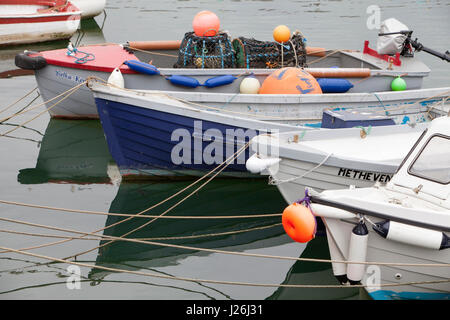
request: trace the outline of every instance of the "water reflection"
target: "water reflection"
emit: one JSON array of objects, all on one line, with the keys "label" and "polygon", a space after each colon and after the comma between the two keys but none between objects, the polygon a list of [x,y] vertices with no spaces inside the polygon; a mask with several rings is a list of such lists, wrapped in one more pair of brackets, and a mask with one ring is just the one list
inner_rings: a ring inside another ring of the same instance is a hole
[{"label": "water reflection", "polygon": [[36,184],[52,182],[55,183],[75,183],[79,184],[90,183],[112,183],[112,179],[111,168],[114,168],[114,162],[109,152],[100,122],[96,120],[88,120],[84,121],[70,120],[51,119],[48,124],[46,131],[42,140],[40,149],[35,168],[20,169],[17,180],[22,184]]},{"label": "water reflection", "polygon": [[[339,285],[339,283],[333,275],[330,263],[297,261],[291,268],[282,284],[295,285]],[[292,288],[280,287],[275,293],[266,299],[271,300],[298,300],[302,299],[315,300],[359,299],[359,289],[350,287],[346,288]],[[329,260],[330,258],[326,236],[320,236],[309,242],[306,248],[302,253],[301,258],[308,258]]]},{"label": "water reflection", "polygon": [[[261,240],[274,239],[273,246],[290,241],[285,237],[278,239],[284,232],[280,224],[282,218],[278,217],[218,219],[159,219],[126,237],[131,238],[147,239],[158,242],[205,248],[219,248],[240,246],[240,250],[245,250],[245,245],[251,245],[253,249],[255,242]],[[232,216],[277,213],[285,206],[284,201],[276,188],[259,179],[242,181],[238,183],[234,180],[222,179],[212,181],[202,189],[170,212],[169,216]],[[176,265],[180,259],[195,251],[120,241],[101,247],[96,261],[96,265],[107,266],[115,265],[127,270]],[[118,192],[110,208],[109,212],[137,213],[165,199],[187,186],[187,182],[168,182],[164,183],[145,184],[127,183],[121,184]],[[104,230],[104,235],[119,237],[139,227],[149,220],[144,218],[136,218],[126,221],[124,217],[108,216],[104,227],[113,226]],[[150,215],[158,215],[164,212],[183,197],[179,197],[150,211]],[[90,274],[91,279],[102,279],[109,273],[95,268]],[[100,245],[106,244],[103,240]]]}]

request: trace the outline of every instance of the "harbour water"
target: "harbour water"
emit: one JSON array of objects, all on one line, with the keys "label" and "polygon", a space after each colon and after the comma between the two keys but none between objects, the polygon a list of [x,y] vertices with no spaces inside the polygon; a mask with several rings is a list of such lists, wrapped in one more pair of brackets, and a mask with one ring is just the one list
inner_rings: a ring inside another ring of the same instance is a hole
[{"label": "harbour water", "polygon": [[[305,258],[329,259],[326,237],[320,234],[308,244],[294,243],[283,231],[280,217],[213,219],[218,216],[256,215],[281,213],[286,205],[275,186],[268,185],[266,179],[244,180],[214,180],[179,204],[195,187],[148,212],[152,215],[159,215],[170,209],[168,216],[213,217],[208,219],[159,219],[127,236],[155,242],[151,244],[120,241],[109,244],[94,237],[67,240],[67,235],[79,238],[81,234],[66,232],[61,229],[90,233],[100,229],[99,234],[118,237],[140,227],[151,219],[137,218],[127,221],[125,216],[68,212],[8,204],[3,201],[108,213],[137,213],[159,203],[189,185],[192,181],[140,183],[121,183],[105,141],[100,123],[96,120],[83,121],[53,120],[42,107],[2,123],[0,133],[4,133],[36,116],[37,118],[0,139],[0,219],[0,247],[18,249],[38,247],[27,251],[42,256],[60,259],[77,255],[76,261],[81,263],[79,287],[71,288],[69,265],[11,252],[0,252],[0,299],[192,299],[196,300],[263,299],[365,299],[365,294],[356,288],[313,288],[308,285],[337,285],[329,263],[255,257],[244,254],[258,254]],[[81,30],[71,40],[83,44],[145,40],[177,40],[190,30],[193,16],[201,10],[211,10],[219,16],[222,28],[229,31],[233,37],[242,36],[271,41],[273,28],[281,23],[300,31],[306,36],[308,45],[333,49],[362,49],[365,39],[376,43],[377,31],[367,27],[372,1],[324,1],[176,0],[107,0],[106,13],[88,21],[83,21]],[[380,8],[381,20],[394,17],[406,24],[423,44],[440,52],[449,50],[450,2],[421,0],[413,1],[383,0],[375,4]],[[36,87],[34,75],[0,79],[0,111]],[[421,51],[415,54],[433,70],[423,87],[441,87],[450,85],[450,64]],[[14,55],[24,50],[46,50],[66,47],[66,41],[0,49],[0,73],[14,69]],[[34,105],[42,101],[34,92],[14,108],[0,114],[1,119],[35,99]],[[21,223],[17,221],[61,228],[51,230]],[[221,282],[244,282],[248,284],[269,284],[265,286],[226,284]],[[223,254],[216,250],[236,251],[242,255]],[[157,243],[173,244],[179,247],[162,246]],[[305,288],[294,288],[289,285],[305,285]]]}]

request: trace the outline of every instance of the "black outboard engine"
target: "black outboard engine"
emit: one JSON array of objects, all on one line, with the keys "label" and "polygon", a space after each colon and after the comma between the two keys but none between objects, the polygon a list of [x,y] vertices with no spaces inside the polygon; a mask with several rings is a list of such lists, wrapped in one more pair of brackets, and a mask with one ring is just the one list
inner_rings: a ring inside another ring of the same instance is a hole
[{"label": "black outboard engine", "polygon": [[445,61],[450,62],[450,52],[447,50],[444,54],[424,46],[416,40],[411,40],[412,31],[406,26],[394,18],[391,18],[384,21],[381,26],[377,46],[378,53],[392,55],[399,51],[402,56],[409,57],[413,57],[415,52],[423,51],[433,55],[442,59]]}]

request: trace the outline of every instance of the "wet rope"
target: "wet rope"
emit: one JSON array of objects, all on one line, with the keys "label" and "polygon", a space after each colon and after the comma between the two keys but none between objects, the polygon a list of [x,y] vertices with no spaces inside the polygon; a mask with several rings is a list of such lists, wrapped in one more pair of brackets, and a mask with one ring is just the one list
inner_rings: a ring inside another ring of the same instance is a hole
[{"label": "wet rope", "polygon": [[[120,238],[125,237],[147,226],[157,220],[159,216],[163,216],[168,213],[189,198],[196,193],[212,180],[219,174],[233,161],[243,152],[249,147],[249,143],[247,143],[237,151],[234,155],[230,157],[219,165],[214,170],[218,167],[223,166],[206,181],[188,195],[182,199],[166,210],[157,217],[130,231],[122,235]],[[71,258],[75,258],[79,256],[101,248],[106,246],[114,242],[114,240],[101,245],[74,255],[65,258]],[[126,219],[132,219],[131,217]]]},{"label": "wet rope", "polygon": [[[180,240],[197,239],[211,237],[216,237],[220,236],[233,235],[249,232],[263,230],[268,229],[282,225],[282,223],[277,223],[266,226],[257,227],[238,230],[225,232],[204,234],[195,235],[187,236],[160,237],[142,238],[126,238],[129,239],[148,241]],[[0,229],[0,232],[5,233],[16,234],[37,237],[58,238],[63,239],[68,239],[69,236],[56,235],[48,234],[44,234],[25,232],[16,231],[12,230]],[[72,237],[76,240],[85,240],[98,241],[102,235],[96,235],[96,238],[78,237]]]},{"label": "wet rope", "polygon": [[[4,136],[22,127],[32,121],[41,116],[52,109],[60,103],[66,99],[79,89],[81,86],[86,84],[86,81],[85,81],[57,96],[58,97],[67,94],[67,95],[62,98],[51,106],[47,108],[30,119],[18,125],[14,128],[4,133],[0,134],[0,137]],[[16,116],[32,110],[45,103],[43,103],[31,108],[26,110],[20,113],[18,113],[10,117],[0,120],[0,122],[2,122]],[[54,98],[50,100],[53,100],[57,97]]]},{"label": "wet rope", "polygon": [[[64,259],[60,259],[43,255],[26,252],[10,248],[0,246],[0,249],[7,250],[16,253],[61,263],[76,265],[80,267],[86,267],[92,269],[98,269],[113,272],[120,272],[138,275],[148,276],[158,278],[170,280],[175,280],[193,282],[209,283],[229,285],[254,286],[257,287],[278,287],[301,288],[363,288],[368,286],[362,285],[319,285],[291,284],[256,283],[232,281],[228,281],[205,279],[197,279],[185,277],[178,277],[158,274],[140,271],[128,270],[103,266],[94,264],[84,263],[71,261]],[[450,279],[445,280],[427,281],[423,281],[399,283],[394,283],[376,284],[380,287],[390,287],[420,284],[426,284],[449,283]]]},{"label": "wet rope", "polygon": [[[97,237],[101,240],[114,240],[121,241],[165,247],[194,251],[214,253],[233,255],[249,257],[275,259],[282,260],[301,261],[310,262],[331,263],[354,264],[370,265],[391,266],[429,267],[450,267],[450,263],[435,263],[431,264],[411,263],[386,262],[348,261],[325,259],[309,258],[295,257],[281,256],[261,254],[251,253],[237,252],[215,249],[202,248],[183,245],[170,244],[144,240],[127,238],[105,235],[100,235],[90,234],[92,237]],[[47,229],[52,230],[78,234],[85,235],[85,232],[65,228],[43,225],[29,222],[6,218],[0,218],[0,220],[20,224]],[[9,251],[1,251],[0,253],[8,253]],[[25,249],[20,249],[18,250],[25,251]],[[39,246],[40,249],[43,246]]]},{"label": "wet rope", "polygon": [[10,119],[17,116],[24,114],[37,108],[41,106],[49,103],[55,100],[68,93],[75,88],[79,86],[75,86],[60,94],[50,99],[32,107],[26,110],[24,110],[18,113],[16,113],[10,116],[0,119],[0,123]]},{"label": "wet rope", "polygon": [[[99,229],[90,233],[86,233],[82,236],[87,236],[103,231],[121,224],[132,219],[137,215],[138,216],[155,208],[161,205],[182,193],[192,187],[196,184],[203,180],[208,176],[213,173],[226,163],[230,159],[234,157],[239,151],[236,152],[236,153],[206,174],[189,185],[171,196],[148,208],[141,211],[135,215],[129,217],[121,221],[119,221],[108,226]],[[22,250],[30,250],[38,248],[47,247],[64,243],[68,242],[75,239],[66,239],[58,241],[38,246],[36,246],[25,248],[20,249]],[[156,216],[155,219],[160,217],[161,216]],[[247,145],[244,147],[248,147],[248,143]],[[0,218],[1,220],[5,218]]]},{"label": "wet rope", "polygon": [[75,209],[71,209],[55,207],[25,203],[4,200],[0,200],[0,203],[8,205],[12,205],[39,209],[43,209],[71,213],[76,213],[96,215],[115,216],[123,217],[144,218],[146,219],[158,217],[164,219],[230,219],[235,219],[258,218],[277,217],[282,215],[282,213],[266,214],[249,214],[229,216],[170,216],[148,215],[143,215],[120,213],[115,213],[98,211],[94,211]]},{"label": "wet rope", "polygon": [[4,113],[3,112],[8,110],[15,105],[21,101],[34,92],[37,88],[36,86],[35,88],[34,88],[26,94],[11,104],[4,108],[5,109],[0,110],[0,113]]},{"label": "wet rope", "polygon": [[[215,168],[200,178],[183,189],[155,205],[154,205],[136,214],[140,215],[168,201],[206,178],[209,175],[217,170],[223,165],[230,159],[234,160],[233,156],[237,158],[239,150],[235,154]],[[134,218],[136,216],[131,216],[123,220],[97,230],[93,232],[84,234],[83,236],[88,236],[98,232],[106,230]],[[25,248],[20,249],[22,250],[29,250],[61,244],[75,239],[65,239],[62,240],[42,245]],[[161,216],[156,216],[152,221],[160,217]],[[243,146],[241,152],[246,149]],[[86,251],[82,254],[87,253]],[[208,182],[212,180],[211,178]],[[199,190],[198,188],[195,192]],[[248,144],[245,146],[248,147]],[[201,185],[204,186],[205,184]]]}]

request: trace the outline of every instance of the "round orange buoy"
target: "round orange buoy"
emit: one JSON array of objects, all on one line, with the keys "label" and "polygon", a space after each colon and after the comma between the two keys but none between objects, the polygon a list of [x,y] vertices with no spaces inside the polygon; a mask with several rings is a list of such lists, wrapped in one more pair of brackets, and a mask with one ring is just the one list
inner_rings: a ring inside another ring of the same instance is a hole
[{"label": "round orange buoy", "polygon": [[273,31],[273,37],[276,42],[283,43],[289,41],[289,40],[291,36],[290,30],[287,26],[283,25],[278,25]]},{"label": "round orange buoy", "polygon": [[219,32],[220,26],[220,21],[216,14],[210,11],[205,11],[198,12],[193,20],[193,27],[194,33],[198,36],[215,36]]},{"label": "round orange buoy", "polygon": [[315,217],[311,212],[309,208],[297,203],[293,203],[286,208],[283,212],[282,217],[282,223],[285,231],[294,241],[303,243],[307,242],[311,240],[315,237],[316,223]]},{"label": "round orange buoy", "polygon": [[299,68],[287,67],[275,71],[265,79],[259,91],[260,94],[321,94],[322,92],[321,87],[313,76],[304,70]]}]

